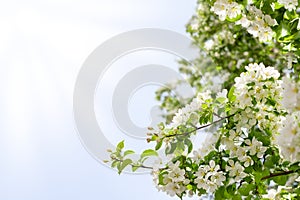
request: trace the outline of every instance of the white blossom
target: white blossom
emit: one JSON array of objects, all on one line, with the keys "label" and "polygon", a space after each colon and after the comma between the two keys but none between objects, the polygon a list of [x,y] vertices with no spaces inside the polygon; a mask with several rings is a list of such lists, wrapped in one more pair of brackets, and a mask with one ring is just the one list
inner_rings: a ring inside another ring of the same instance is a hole
[{"label": "white blossom", "polygon": [[239,4],[233,1],[223,0],[217,0],[214,4],[213,8],[212,6],[212,11],[213,11],[219,16],[220,20],[224,21],[226,18],[227,17],[231,19],[235,19],[236,18],[240,15],[241,15],[242,10],[242,6]]},{"label": "white blossom", "polygon": [[223,172],[220,171],[215,173],[211,176],[212,183],[213,182],[217,183],[215,184],[219,186],[222,185],[223,181],[227,180],[226,179],[226,178],[223,173]]},{"label": "white blossom", "polygon": [[300,127],[299,123],[300,117],[300,113],[299,111],[288,115],[283,121],[282,126],[279,130],[279,134],[275,138],[275,142],[279,147],[280,152],[283,158],[286,160],[293,162],[300,160]]},{"label": "white blossom", "polygon": [[267,147],[264,147],[262,143],[263,142],[258,141],[254,136],[252,139],[252,140],[247,139],[246,141],[245,139],[245,143],[249,146],[247,146],[247,149],[250,153],[250,155],[257,155],[258,158],[262,158],[264,154],[264,153],[267,149]]},{"label": "white blossom", "polygon": [[286,9],[290,11],[295,10],[298,5],[298,0],[278,0],[278,3],[283,5]]},{"label": "white blossom", "polygon": [[216,164],[214,160],[209,161],[209,165],[204,165],[200,166],[198,170],[195,174],[196,178],[194,181],[197,185],[197,188],[201,189],[201,188],[206,190],[209,192],[213,192],[220,186],[221,186],[226,179],[222,171],[218,171],[220,170],[220,166]]},{"label": "white blossom", "polygon": [[268,198],[266,199],[275,200],[279,198],[276,198],[277,194],[277,190],[275,189],[271,189],[267,191],[269,192],[268,193],[264,195],[263,194],[263,198]]},{"label": "white blossom", "polygon": [[217,171],[220,169],[220,166],[215,164],[215,162],[216,161],[212,160],[208,163],[210,164],[204,167],[205,171],[207,171],[209,175],[215,174],[213,173]]},{"label": "white blossom", "polygon": [[169,173],[169,177],[173,180],[171,181],[178,182],[184,181],[185,177],[184,174],[185,176],[185,170],[178,168],[175,169]]},{"label": "white blossom", "polygon": [[238,161],[234,162],[233,160],[229,160],[228,163],[228,165],[226,167],[226,171],[229,171],[229,176],[231,176],[236,182],[241,180],[247,176],[248,175],[244,172],[244,168]]},{"label": "white blossom", "polygon": [[[206,92],[200,93],[193,99],[191,103],[180,109],[177,112],[173,118],[171,123],[169,126],[169,128],[175,128],[186,123],[192,114],[197,111],[201,111],[201,105],[211,98],[211,91],[207,90]],[[197,122],[199,120],[193,120]],[[196,125],[198,124],[193,124]]]},{"label": "white blossom", "polygon": [[176,194],[180,195],[184,190],[185,192],[185,187],[181,185],[171,182],[169,183],[165,186],[165,189],[166,193],[172,197],[176,195]]},{"label": "white blossom", "polygon": [[240,25],[245,28],[248,28],[250,26],[251,22],[252,21],[248,20],[248,18],[244,15],[243,15],[240,20],[237,21],[236,24]]},{"label": "white blossom", "polygon": [[240,147],[240,149],[239,147],[236,153],[238,158],[238,160],[242,163],[243,163],[244,166],[247,167],[254,164],[254,162],[251,157],[247,155],[247,151],[244,147]]},{"label": "white blossom", "polygon": [[250,14],[249,16],[243,15],[241,19],[236,22],[236,24],[240,24],[241,25],[245,28],[247,28],[247,31],[256,38],[256,37],[262,42],[267,42],[272,40],[274,36],[274,32],[273,31],[270,27],[277,25],[277,21],[274,19],[269,15],[264,15],[261,10],[252,5],[248,5],[247,8]]},{"label": "white blossom", "polygon": [[294,111],[300,108],[300,97],[299,86],[289,78],[288,77],[284,77],[283,80],[282,89],[283,87],[283,92],[282,97],[283,95],[282,102],[283,108],[284,108],[290,111]]},{"label": "white blossom", "polygon": [[215,44],[214,40],[210,39],[206,41],[205,40],[204,47],[206,50],[210,50],[213,49],[213,48]]}]

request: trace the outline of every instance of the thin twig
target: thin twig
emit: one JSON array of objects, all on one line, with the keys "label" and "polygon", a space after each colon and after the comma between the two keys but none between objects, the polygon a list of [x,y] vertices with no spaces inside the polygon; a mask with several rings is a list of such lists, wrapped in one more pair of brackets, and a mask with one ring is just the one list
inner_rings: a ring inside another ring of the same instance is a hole
[{"label": "thin twig", "polygon": [[194,132],[199,130],[210,126],[220,122],[221,121],[225,119],[227,119],[235,115],[236,114],[234,114],[224,117],[221,118],[209,124],[204,125],[196,128],[194,130],[186,132],[181,134],[176,134],[164,136],[167,138],[176,136],[180,136],[181,135],[186,136]]},{"label": "thin twig", "polygon": [[213,113],[214,115],[220,118],[222,118],[220,115],[214,112]]},{"label": "thin twig", "polygon": [[[153,169],[153,167],[146,166],[142,164],[140,165],[135,165],[131,163],[132,164],[128,164],[133,167],[137,167],[147,169]],[[114,158],[112,158],[112,160],[122,162],[123,162],[125,161],[120,159]]]}]

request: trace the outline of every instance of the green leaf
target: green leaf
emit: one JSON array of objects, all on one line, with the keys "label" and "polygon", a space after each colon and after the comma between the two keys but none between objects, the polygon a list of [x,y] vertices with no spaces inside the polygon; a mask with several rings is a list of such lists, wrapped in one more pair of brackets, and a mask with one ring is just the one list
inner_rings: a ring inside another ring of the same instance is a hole
[{"label": "green leaf", "polygon": [[261,182],[257,184],[257,191],[261,194],[267,194],[267,186],[263,183]]},{"label": "green leaf", "polygon": [[279,41],[283,41],[283,38],[289,35],[290,35],[290,31],[288,25],[284,22],[282,22],[278,28],[277,35],[278,42]]},{"label": "green leaf", "polygon": [[294,163],[293,163],[289,166],[289,170],[298,171],[300,170],[300,162],[299,161]]},{"label": "green leaf", "polygon": [[232,199],[233,200],[242,200],[242,199],[241,195],[234,195]]},{"label": "green leaf", "polygon": [[133,162],[132,161],[131,159],[127,159],[123,161],[118,169],[119,170],[119,174],[129,165]]},{"label": "green leaf", "polygon": [[164,140],[159,140],[156,145],[155,148],[156,151],[160,149],[162,145],[163,141]]},{"label": "green leaf", "polygon": [[236,87],[232,86],[229,91],[228,94],[228,98],[230,102],[234,102],[236,98],[234,94],[235,88]]},{"label": "green leaf", "polygon": [[158,180],[160,185],[164,185],[164,175],[169,173],[165,172],[167,171],[161,171],[158,176]]},{"label": "green leaf", "polygon": [[185,144],[188,148],[188,153],[191,153],[193,149],[193,145],[191,141],[192,140],[187,139],[186,138],[184,142]]},{"label": "green leaf", "polygon": [[264,161],[264,166],[269,167],[267,168],[272,168],[274,166],[273,157],[274,156],[269,156],[271,155],[267,156],[265,162]]},{"label": "green leaf", "polygon": [[[263,143],[264,146],[269,146],[271,143],[271,137],[269,137],[273,134],[271,132],[271,135],[265,134],[265,133],[261,131],[256,131],[254,130],[250,133],[254,135],[252,136],[255,136],[256,139]],[[265,132],[267,133],[267,129]]]},{"label": "green leaf", "polygon": [[158,156],[158,154],[155,150],[149,149],[147,150],[145,150],[141,155],[141,159],[146,158],[144,157],[154,156]]},{"label": "green leaf", "polygon": [[136,153],[132,150],[128,150],[124,152],[124,156],[131,155],[129,154],[133,154]]},{"label": "green leaf", "polygon": [[111,165],[112,168],[116,168],[117,166],[120,162],[121,161],[113,161]]},{"label": "green leaf", "polygon": [[209,153],[207,153],[209,154],[204,157],[205,161],[209,162],[209,161],[214,159],[215,156],[217,156],[217,152],[213,150],[214,151],[212,151]]},{"label": "green leaf", "polygon": [[173,144],[176,144],[177,148],[176,146],[176,153],[179,153],[181,156],[181,153],[185,150],[185,146],[184,142],[180,142],[176,143]]},{"label": "green leaf", "polygon": [[288,11],[288,9],[284,14],[284,18],[290,21],[291,20],[297,17],[296,13],[292,11]]},{"label": "green leaf", "polygon": [[165,149],[165,154],[171,154],[175,151],[177,147],[177,143],[171,143],[171,148],[170,146],[166,146],[168,147]]},{"label": "green leaf", "polygon": [[224,97],[220,97],[215,100],[220,103],[221,103],[225,102],[226,98]]},{"label": "green leaf", "polygon": [[124,140],[120,142],[117,146],[117,151],[121,151],[124,147]]},{"label": "green leaf", "polygon": [[250,192],[251,191],[255,189],[255,185],[253,184],[246,184],[248,183],[244,184],[240,187],[238,191],[239,191],[240,194],[244,196],[248,196]]},{"label": "green leaf", "polygon": [[190,183],[188,186],[187,184],[187,189],[190,190],[194,189],[193,188],[193,187]]},{"label": "green leaf", "polygon": [[230,185],[226,188],[226,191],[229,193],[227,194],[234,195],[236,191],[236,185],[234,184]]},{"label": "green leaf", "polygon": [[262,10],[266,12],[266,13],[270,13],[274,11],[273,10],[271,3],[273,1],[268,0],[264,0],[263,3],[263,5]]},{"label": "green leaf", "polygon": [[214,199],[217,200],[223,200],[225,196],[225,187],[223,186],[219,188],[218,188],[216,192],[215,193]]},{"label": "green leaf", "polygon": [[281,176],[273,177],[272,180],[279,185],[283,185],[282,186],[286,184],[287,181],[289,176],[287,175],[283,175]]},{"label": "green leaf", "polygon": [[118,162],[117,164],[118,174],[121,174],[121,162]]},{"label": "green leaf", "polygon": [[274,9],[278,10],[279,9],[283,7],[285,5],[280,4],[277,2],[276,2],[272,5],[274,5]]},{"label": "green leaf", "polygon": [[137,166],[132,166],[132,172],[134,172],[140,167]]},{"label": "green leaf", "polygon": [[241,19],[242,17],[241,13],[240,16],[239,14],[236,18],[232,18],[226,17],[226,20],[230,22],[235,22]]}]

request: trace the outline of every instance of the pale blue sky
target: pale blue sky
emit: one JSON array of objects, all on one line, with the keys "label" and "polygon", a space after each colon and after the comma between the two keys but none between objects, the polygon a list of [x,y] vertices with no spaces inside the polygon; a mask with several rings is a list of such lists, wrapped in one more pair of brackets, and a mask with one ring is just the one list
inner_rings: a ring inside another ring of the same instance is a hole
[{"label": "pale blue sky", "polygon": [[[68,199],[79,200],[116,200],[120,199],[137,200],[164,200],[171,199],[163,193],[158,193],[154,186],[149,175],[119,175],[111,169],[105,167],[92,158],[83,147],[77,135],[74,123],[72,109],[72,98],[75,80],[82,64],[89,54],[100,44],[113,36],[126,31],[139,28],[163,28],[185,34],[185,25],[193,13],[196,5],[196,0],[72,0],[2,1],[0,8],[0,88],[1,93],[0,104],[0,199],[7,200],[64,200]],[[140,118],[133,116],[136,120]]]}]

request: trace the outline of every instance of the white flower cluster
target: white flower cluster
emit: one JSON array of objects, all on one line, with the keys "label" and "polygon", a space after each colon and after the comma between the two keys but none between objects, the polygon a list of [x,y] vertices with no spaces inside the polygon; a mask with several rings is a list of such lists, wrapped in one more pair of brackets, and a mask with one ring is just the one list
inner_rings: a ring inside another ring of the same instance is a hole
[{"label": "white flower cluster", "polygon": [[280,152],[284,159],[289,160],[287,161],[295,162],[300,160],[300,123],[299,125],[300,117],[300,112],[298,111],[299,112],[294,112],[286,117],[281,128],[279,130],[279,134],[275,139],[276,144],[279,146]]},{"label": "white flower cluster", "polygon": [[197,18],[193,18],[190,22],[191,29],[195,31],[197,31],[199,28],[199,22]]},{"label": "white flower cluster", "polygon": [[300,88],[298,84],[287,77],[285,77],[284,76],[282,85],[283,91],[282,106],[287,110],[290,112],[300,110],[300,93],[299,88]]},{"label": "white flower cluster", "polygon": [[214,160],[209,161],[209,165],[201,165],[195,175],[197,177],[194,181],[197,186],[198,189],[204,189],[208,192],[214,192],[217,188],[221,186],[226,179],[226,178],[223,172],[221,171],[220,170],[220,166],[216,164]]},{"label": "white flower cluster", "polygon": [[229,137],[225,136],[221,139],[222,148],[229,151],[229,159],[226,166],[226,171],[231,178],[229,183],[236,183],[241,181],[248,175],[244,171],[246,167],[252,166],[254,163],[253,156],[256,156],[258,158],[262,158],[268,147],[263,146],[263,143],[258,140],[254,137],[250,140],[247,133],[245,128],[242,128],[242,133],[235,130],[229,130]]},{"label": "white flower cluster", "polygon": [[187,105],[183,108],[178,110],[177,112],[173,118],[171,124],[168,126],[175,128],[179,126],[184,124],[190,119],[191,115],[195,116],[195,119],[191,122],[195,125],[197,125],[198,121],[198,115],[194,112],[198,111],[201,111],[201,108],[202,104],[211,99],[211,91],[207,90],[209,91],[207,91],[203,93],[199,93],[196,98],[193,99],[191,103]]},{"label": "white flower cluster", "polygon": [[226,167],[226,171],[230,172],[229,173],[229,176],[233,178],[234,178],[234,182],[236,182],[240,181],[248,175],[244,172],[244,168],[238,161],[234,162],[233,160],[229,160],[228,163],[228,165]]},{"label": "white flower cluster", "polygon": [[254,136],[251,141],[249,138],[248,140],[247,136],[242,133],[238,132],[239,131],[230,130],[230,133],[229,131],[230,136],[228,137],[223,137],[222,140],[222,146],[223,144],[225,149],[230,151],[230,157],[233,158],[237,158],[244,168],[250,166],[254,164],[254,162],[250,156],[254,156],[255,154],[258,158],[262,158],[267,149],[268,148],[263,146],[262,142],[258,141]]},{"label": "white flower cluster", "polygon": [[227,17],[230,19],[234,19],[240,16],[242,12],[242,6],[239,4],[233,1],[225,0],[217,0],[214,4],[214,6],[210,9],[214,12],[219,16],[220,20],[224,21]]},{"label": "white flower cluster", "polygon": [[[194,32],[194,33],[198,34],[199,27],[200,28],[204,31],[208,31],[209,30],[209,26],[207,26],[207,23],[204,17],[205,15],[206,17],[209,13],[210,7],[208,4],[204,3],[199,3],[197,10],[197,15],[192,18],[190,22],[190,27]],[[216,22],[219,20],[215,19],[213,20]],[[212,21],[212,18],[211,19]]]},{"label": "white flower cluster", "polygon": [[242,17],[238,22],[237,20],[236,24],[241,24],[244,28],[247,28],[247,30],[253,37],[257,37],[261,42],[266,42],[272,40],[274,33],[272,29],[269,27],[274,26],[277,24],[276,19],[272,19],[270,15],[264,15],[261,10],[257,8],[254,6],[249,5],[248,7],[247,5],[247,11],[248,9],[250,15],[248,16],[247,17],[244,13]]},{"label": "white flower cluster", "polygon": [[287,10],[291,11],[296,9],[298,5],[298,0],[278,0],[278,3],[284,6]]},{"label": "white flower cluster", "polygon": [[220,30],[220,31],[215,33],[210,39],[206,40],[204,44],[204,48],[209,51],[210,50],[218,48],[224,44],[224,42],[230,44],[234,44],[235,40],[234,36],[230,31],[226,30]]},{"label": "white flower cluster", "polygon": [[275,141],[279,148],[280,152],[284,159],[292,162],[300,160],[300,123],[299,125],[300,117],[300,100],[299,85],[289,77],[284,77],[282,85],[283,90],[282,95],[283,96],[282,101],[282,106],[287,112],[287,114],[282,120],[281,126],[279,130],[279,135],[276,136]]},{"label": "white flower cluster", "polygon": [[247,28],[247,31],[252,35],[257,38],[262,42],[266,42],[271,41],[274,35],[274,34],[273,30],[269,27],[277,24],[276,19],[272,19],[270,15],[264,15],[261,10],[257,8],[254,6],[248,5],[246,9],[248,10],[250,15],[249,16],[242,12],[244,7],[236,2],[227,0],[217,0],[211,9],[214,12],[219,16],[220,20],[224,21],[227,18],[231,19],[235,19],[240,16],[242,18],[235,22],[237,23],[235,24],[241,25],[245,28]]},{"label": "white flower cluster", "polygon": [[263,198],[266,199],[274,200],[281,199],[280,196],[280,194],[281,190],[285,187],[279,186],[276,191],[276,189],[269,189],[267,194],[262,195]]},{"label": "white flower cluster", "polygon": [[[280,118],[276,115],[275,111],[280,110],[280,105],[282,89],[281,87],[282,81],[278,79],[280,75],[279,72],[272,67],[265,67],[263,63],[258,64],[254,63],[249,65],[245,67],[246,72],[241,73],[240,77],[235,78],[235,89],[234,94],[236,97],[237,108],[241,109],[242,111],[234,116],[234,119],[237,123],[237,128],[239,132],[243,126],[248,129],[256,125],[262,129],[267,129],[275,131],[278,130],[279,126]],[[236,112],[236,110],[232,110],[232,114]]]},{"label": "white flower cluster", "polygon": [[250,155],[255,155],[259,158],[262,158],[264,154],[264,153],[267,149],[267,147],[264,147],[262,143],[263,142],[258,141],[254,136],[252,139],[252,140],[247,139],[246,141],[245,139],[245,143],[247,144],[246,148],[250,153]]},{"label": "white flower cluster", "polygon": [[[167,172],[164,176],[163,181],[163,185],[159,184],[158,179],[159,178],[155,176],[154,179],[158,189],[166,193],[171,196],[180,195],[185,191],[187,190],[186,185],[190,184],[190,180],[185,177],[185,170],[179,167],[180,163],[178,160],[175,164],[171,162],[168,165],[168,170],[165,171]],[[156,174],[158,173],[153,173]]]}]

